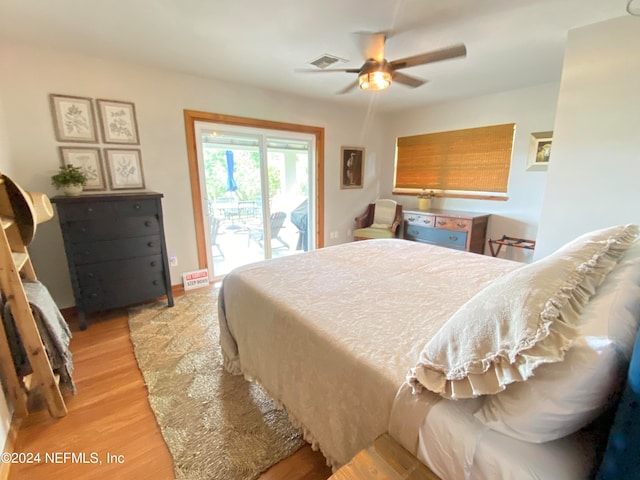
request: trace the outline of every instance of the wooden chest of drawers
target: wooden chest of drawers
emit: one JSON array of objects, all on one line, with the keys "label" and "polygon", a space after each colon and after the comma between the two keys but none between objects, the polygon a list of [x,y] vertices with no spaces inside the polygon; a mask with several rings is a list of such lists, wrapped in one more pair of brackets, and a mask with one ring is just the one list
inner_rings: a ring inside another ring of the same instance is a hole
[{"label": "wooden chest of drawers", "polygon": [[448,210],[433,210],[426,211],[414,211],[408,210],[403,213],[405,226],[404,233],[405,239],[483,254],[485,245],[485,241],[489,214],[465,212]]},{"label": "wooden chest of drawers", "polygon": [[86,328],[85,314],[92,312],[110,309],[142,302],[166,295],[169,306],[173,306],[173,301],[164,233],[161,199],[162,193],[146,193],[102,195],[58,196],[51,199],[57,208],[81,330]]}]

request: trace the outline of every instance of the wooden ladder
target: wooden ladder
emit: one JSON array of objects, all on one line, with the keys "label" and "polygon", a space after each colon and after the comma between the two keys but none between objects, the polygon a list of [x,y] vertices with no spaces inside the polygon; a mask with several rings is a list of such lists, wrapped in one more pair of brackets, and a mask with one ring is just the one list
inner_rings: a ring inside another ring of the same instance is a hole
[{"label": "wooden ladder", "polygon": [[4,323],[0,321],[0,369],[6,382],[6,387],[17,418],[25,418],[28,414],[28,391],[38,391],[43,397],[51,417],[61,417],[67,414],[67,409],[59,387],[58,380],[52,369],[20,277],[28,281],[37,281],[35,272],[21,234],[10,196],[7,191],[4,176],[0,176],[0,220],[1,224],[0,235],[0,288],[10,309],[16,325],[16,329],[23,345],[33,373],[25,378],[20,378],[15,368],[5,329]]}]

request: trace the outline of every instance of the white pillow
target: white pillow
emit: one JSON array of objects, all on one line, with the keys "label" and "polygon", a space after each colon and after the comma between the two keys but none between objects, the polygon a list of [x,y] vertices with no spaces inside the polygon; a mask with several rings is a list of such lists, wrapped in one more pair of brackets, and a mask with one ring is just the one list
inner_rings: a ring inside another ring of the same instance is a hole
[{"label": "white pillow", "polygon": [[581,311],[602,281],[636,237],[639,228],[633,225],[606,228],[583,235],[542,260],[522,267],[500,278],[474,296],[453,315],[422,350],[418,363],[406,379],[415,390],[425,387],[447,398],[467,398],[500,392],[513,382],[521,382],[532,376],[534,369],[543,364],[561,361],[571,344],[578,335],[577,327]]},{"label": "white pillow", "polygon": [[504,392],[485,397],[483,405],[475,414],[476,418],[494,430],[518,439],[536,443],[550,441],[570,434],[587,425],[608,407],[623,382],[640,321],[640,241],[636,241],[629,249],[619,263],[607,276],[583,311],[580,320],[579,335],[562,362],[540,366],[533,377],[525,382],[511,384]]},{"label": "white pillow", "polygon": [[378,199],[375,203],[373,224],[377,224],[379,226],[375,228],[389,228],[393,225],[395,218],[397,202],[393,200],[389,199]]}]

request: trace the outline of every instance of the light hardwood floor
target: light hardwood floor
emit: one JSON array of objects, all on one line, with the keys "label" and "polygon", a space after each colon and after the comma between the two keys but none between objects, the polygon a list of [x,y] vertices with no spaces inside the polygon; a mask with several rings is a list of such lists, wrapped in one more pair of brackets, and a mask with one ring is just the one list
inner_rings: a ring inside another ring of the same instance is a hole
[{"label": "light hardwood floor", "polygon": [[[116,311],[99,317],[91,317],[89,328],[84,331],[74,330],[71,345],[75,366],[74,377],[78,394],[66,397],[68,415],[60,419],[51,419],[46,412],[37,412],[23,422],[15,444],[14,452],[40,454],[40,463],[16,464],[11,467],[9,479],[47,480],[69,478],[88,480],[109,478],[141,480],[151,478],[160,480],[174,478],[172,459],[163,439],[147,400],[147,391],[136,362],[130,340],[126,311]],[[325,465],[323,457],[306,446],[291,457],[274,466],[262,475],[261,480],[326,480],[332,473]],[[91,462],[95,455],[100,464],[78,462],[81,458],[83,453],[87,462]],[[76,453],[76,458],[63,457]],[[51,461],[45,462],[46,453]]]}]

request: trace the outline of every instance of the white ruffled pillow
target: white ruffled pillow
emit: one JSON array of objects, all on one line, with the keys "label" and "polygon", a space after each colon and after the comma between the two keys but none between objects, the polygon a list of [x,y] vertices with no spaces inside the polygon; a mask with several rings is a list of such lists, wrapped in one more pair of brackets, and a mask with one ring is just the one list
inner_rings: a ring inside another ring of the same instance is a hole
[{"label": "white ruffled pillow", "polygon": [[636,241],[628,250],[618,264],[606,277],[584,310],[580,319],[579,336],[565,356],[564,361],[540,366],[529,380],[511,385],[503,392],[485,398],[482,406],[475,414],[476,418],[494,430],[518,439],[537,443],[549,441],[569,435],[590,423],[608,407],[621,386],[634,345],[634,341],[640,322],[640,241]]},{"label": "white ruffled pillow", "polygon": [[459,309],[427,344],[422,351],[417,365],[410,371],[407,380],[416,391],[424,387],[447,398],[471,398],[481,395],[498,393],[511,383],[527,380],[540,364],[560,362],[578,334],[577,326],[580,313],[598,286],[638,235],[638,227],[634,225],[612,227],[588,233],[569,243],[548,257],[513,271],[497,280],[477,294]]}]

